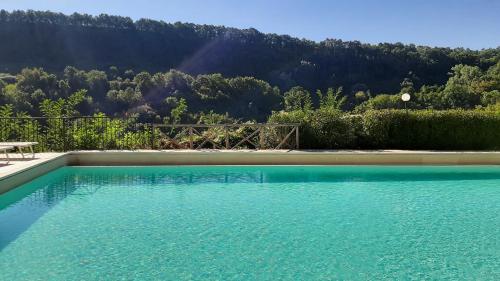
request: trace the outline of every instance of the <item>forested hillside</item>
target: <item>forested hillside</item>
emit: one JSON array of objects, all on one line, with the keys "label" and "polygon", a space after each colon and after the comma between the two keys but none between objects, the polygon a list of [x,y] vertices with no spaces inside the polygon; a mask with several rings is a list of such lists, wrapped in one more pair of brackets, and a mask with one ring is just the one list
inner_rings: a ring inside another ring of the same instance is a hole
[{"label": "forested hillside", "polygon": [[326,108],[338,111],[351,111],[357,114],[380,109],[402,109],[404,105],[400,98],[401,93],[409,93],[413,98],[406,106],[412,109],[471,109],[500,111],[500,48],[477,51],[458,49],[419,47],[411,45],[391,44],[372,45],[334,40],[317,43],[284,36],[260,33],[255,30],[241,30],[222,27],[141,20],[134,22],[128,18],[103,15],[95,17],[78,14],[69,16],[49,12],[17,11],[11,13],[0,11],[0,104],[2,111],[17,115],[46,116],[73,116],[103,113],[109,116],[136,116],[168,122],[204,122],[267,121],[274,112],[304,112],[313,117],[313,111]]},{"label": "forested hillside", "polygon": [[32,116],[51,116],[49,108],[55,108],[59,115],[67,116],[90,115],[101,112],[111,116],[125,116],[138,115],[159,120],[166,117],[169,122],[202,122],[203,117],[218,118],[218,123],[225,120],[233,123],[234,119],[264,121],[275,111],[291,112],[296,111],[311,112],[312,110],[324,108],[362,113],[368,110],[391,109],[400,109],[405,107],[399,96],[403,93],[410,93],[413,99],[406,105],[412,109],[472,109],[500,111],[500,62],[483,71],[478,66],[459,65],[452,67],[450,76],[444,85],[415,87],[411,79],[406,79],[402,82],[398,91],[392,94],[381,94],[374,96],[368,92],[358,91],[351,100],[341,87],[313,92],[299,86],[294,87],[287,91],[271,86],[268,82],[251,77],[239,77],[230,78],[217,74],[210,74],[193,76],[176,70],[154,73],[145,72],[135,73],[131,70],[121,71],[114,66],[106,71],[92,70],[86,71],[71,67],[66,67],[62,74],[49,73],[40,68],[26,68],[16,75],[0,74],[0,106],[9,106],[16,114],[28,114]]},{"label": "forested hillside", "polygon": [[161,72],[176,69],[191,75],[219,73],[226,77],[251,76],[265,81],[285,91],[295,86],[301,86],[309,90],[343,87],[343,93],[352,100],[358,91],[374,94],[399,92],[402,80],[409,79],[417,89],[424,85],[441,85],[446,82],[451,68],[458,64],[476,66],[483,72],[499,60],[500,48],[479,51],[396,44],[363,44],[356,41],[326,40],[319,43],[290,37],[285,35],[263,34],[254,29],[242,30],[217,26],[176,23],[172,24],[145,19],[134,21],[125,17],[102,15],[94,17],[82,14],[65,15],[51,12],[23,11],[9,12],[2,10],[0,14],[0,71],[14,74],[26,67],[42,67],[47,71],[61,75],[68,64],[84,70],[98,69],[107,71],[112,65],[122,70]]},{"label": "forested hillside", "polygon": [[[302,148],[500,149],[500,48],[479,51],[396,44],[371,45],[337,40],[328,40],[318,43],[291,37],[223,27],[178,23],[172,24],[149,20],[133,21],[129,18],[103,15],[95,17],[81,14],[66,15],[49,12],[0,11],[0,120],[0,138],[33,140],[34,136],[50,150],[62,150],[69,143],[76,144],[75,149],[149,148],[151,136],[159,145],[168,139],[160,131],[136,130],[140,124],[159,123],[198,123],[202,124],[260,122],[300,124]],[[108,126],[95,121],[105,117],[114,117]],[[406,105],[400,100],[403,93],[411,94],[411,100]],[[78,116],[96,116],[95,120],[87,118],[84,124],[78,122]],[[50,119],[13,119],[28,116],[42,116]],[[109,144],[104,145],[103,135],[114,136]],[[244,137],[245,130],[236,132],[233,137]],[[214,129],[204,133],[221,135]]]}]

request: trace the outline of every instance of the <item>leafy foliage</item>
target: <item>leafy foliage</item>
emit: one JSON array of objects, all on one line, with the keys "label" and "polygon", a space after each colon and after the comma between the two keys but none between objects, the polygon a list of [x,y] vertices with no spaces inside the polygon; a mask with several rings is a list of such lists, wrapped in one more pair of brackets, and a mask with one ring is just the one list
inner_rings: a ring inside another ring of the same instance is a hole
[{"label": "leafy foliage", "polygon": [[[242,122],[300,123],[303,148],[401,148],[424,149],[498,149],[500,102],[500,48],[479,51],[385,43],[374,45],[330,39],[319,43],[273,34],[264,34],[252,29],[244,30],[215,26],[165,22],[142,19],[134,22],[130,18],[105,15],[95,16],[80,14],[65,15],[49,12],[0,10],[0,68],[8,73],[0,73],[0,117],[44,116],[48,119],[8,119],[0,125],[1,139],[27,139],[36,131],[45,149],[60,150],[70,147],[85,149],[140,148],[150,146],[156,137],[167,140],[166,132],[148,127],[151,122],[216,124]],[[229,135],[231,144],[250,131],[248,127],[229,132],[218,129],[208,130],[190,141],[186,135],[181,136],[183,146],[190,142],[201,143],[208,134],[219,141]],[[272,142],[287,131],[268,131],[264,141]],[[403,93],[411,94],[411,101],[405,103],[400,99]]]},{"label": "leafy foliage", "polygon": [[302,148],[309,148],[334,149],[338,148],[387,149],[426,149],[449,150],[483,150],[500,148],[500,112],[488,111],[468,111],[462,110],[432,111],[424,110],[407,112],[403,110],[371,110],[362,115],[349,115],[330,109],[320,109],[312,112],[299,111],[274,113],[270,118],[270,122],[292,122],[301,124],[301,130]]},{"label": "leafy foliage", "polygon": [[[250,76],[267,81],[285,91],[295,86],[301,86],[311,91],[343,86],[346,95],[352,98],[358,91],[370,91],[375,94],[397,92],[406,77],[416,90],[423,85],[444,84],[451,67],[460,64],[475,66],[484,70],[498,61],[499,48],[479,51],[464,49],[437,48],[422,46],[383,43],[376,45],[364,44],[359,42],[330,39],[317,43],[284,35],[264,34],[254,29],[241,30],[227,27],[184,23],[168,23],[146,19],[134,21],[126,17],[105,15],[93,16],[77,13],[70,15],[41,11],[17,11],[9,12],[2,10],[0,14],[0,63],[1,70],[16,72],[27,66],[38,66],[54,72],[61,72],[66,65],[73,65],[79,68],[105,70],[114,65],[109,78],[114,80],[119,69],[126,70],[128,78],[144,70],[151,72],[164,72],[170,69],[178,69],[191,75],[219,73],[227,77]],[[206,94],[223,93],[217,91]]]},{"label": "leafy foliage", "polygon": [[284,100],[285,110],[289,111],[300,110],[308,110],[312,109],[312,101],[310,92],[303,88],[298,86],[291,89],[284,94]]},{"label": "leafy foliage", "polygon": [[340,110],[346,105],[347,101],[347,97],[342,95],[342,89],[341,87],[336,90],[335,92],[333,88],[328,89],[325,95],[322,94],[321,90],[318,90],[317,93],[319,98],[320,108],[327,108]]}]

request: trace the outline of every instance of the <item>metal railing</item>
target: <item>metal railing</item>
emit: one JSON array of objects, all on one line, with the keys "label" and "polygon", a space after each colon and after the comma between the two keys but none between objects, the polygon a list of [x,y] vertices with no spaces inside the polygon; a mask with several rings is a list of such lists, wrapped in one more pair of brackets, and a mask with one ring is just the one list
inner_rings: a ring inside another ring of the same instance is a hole
[{"label": "metal railing", "polygon": [[57,117],[53,118],[41,117],[1,117],[0,122],[0,141],[38,141],[37,151],[103,150],[168,149],[283,149],[299,149],[299,124],[216,124],[212,125],[196,124],[165,124],[149,122],[144,122],[134,117],[121,118],[103,117]]}]

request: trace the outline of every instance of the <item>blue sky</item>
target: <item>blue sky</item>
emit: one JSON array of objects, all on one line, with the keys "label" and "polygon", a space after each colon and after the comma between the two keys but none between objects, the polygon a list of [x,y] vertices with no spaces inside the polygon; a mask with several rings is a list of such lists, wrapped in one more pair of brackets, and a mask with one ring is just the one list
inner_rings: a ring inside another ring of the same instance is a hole
[{"label": "blue sky", "polygon": [[336,38],[344,40],[357,40],[368,43],[391,42],[413,43],[423,45],[453,47],[463,47],[477,49],[500,46],[500,0],[308,0],[238,0],[91,0],[0,0],[0,8],[8,10],[20,9],[49,10],[66,13],[76,12],[94,14],[106,13],[116,15],[128,16],[134,19],[149,18],[173,22],[177,21],[221,25],[242,28],[252,27],[264,32],[283,34],[319,41],[329,38]]}]

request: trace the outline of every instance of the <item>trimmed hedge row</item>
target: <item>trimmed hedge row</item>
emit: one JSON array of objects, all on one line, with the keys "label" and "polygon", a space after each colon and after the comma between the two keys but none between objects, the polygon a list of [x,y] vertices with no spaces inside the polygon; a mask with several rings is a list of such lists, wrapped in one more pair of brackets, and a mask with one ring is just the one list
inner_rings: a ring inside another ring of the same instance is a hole
[{"label": "trimmed hedge row", "polygon": [[278,112],[272,115],[269,122],[292,122],[301,123],[301,148],[318,149],[347,149],[351,148],[366,149],[418,149],[441,150],[500,150],[500,113],[475,110],[468,111],[462,110],[433,111],[427,110],[410,111],[398,110],[380,110],[368,111],[362,115],[347,115],[335,110],[320,109],[315,111]]}]

